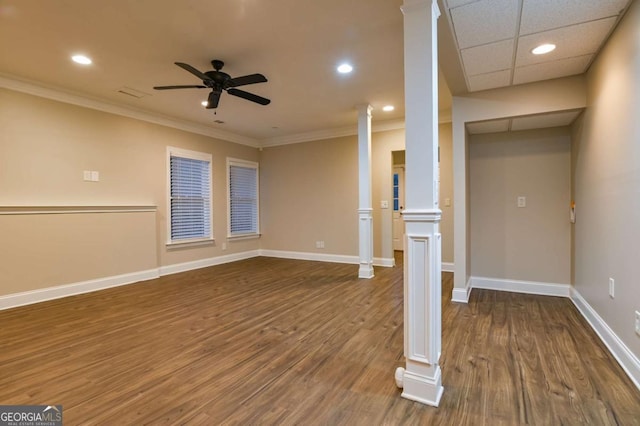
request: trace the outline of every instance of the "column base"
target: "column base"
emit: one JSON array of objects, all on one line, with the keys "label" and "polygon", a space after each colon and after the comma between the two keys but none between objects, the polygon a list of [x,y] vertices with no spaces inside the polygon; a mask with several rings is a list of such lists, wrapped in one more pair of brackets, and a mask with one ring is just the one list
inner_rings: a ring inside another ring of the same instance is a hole
[{"label": "column base", "polygon": [[397,368],[395,374],[395,380],[398,387],[403,389],[401,396],[407,399],[428,405],[437,407],[438,406],[444,390],[441,381],[441,370],[439,366],[435,366],[434,376],[430,377],[418,374],[408,371],[401,367]]},{"label": "column base", "polygon": [[359,278],[368,279],[370,279],[374,277],[374,269],[372,265],[360,265],[358,275]]}]

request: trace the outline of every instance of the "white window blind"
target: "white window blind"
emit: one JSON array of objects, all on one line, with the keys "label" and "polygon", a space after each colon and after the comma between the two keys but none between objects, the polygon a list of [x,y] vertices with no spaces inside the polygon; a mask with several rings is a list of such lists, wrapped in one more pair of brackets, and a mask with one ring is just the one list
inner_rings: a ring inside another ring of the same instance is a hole
[{"label": "white window blind", "polygon": [[207,154],[193,153],[182,151],[170,151],[170,242],[178,242],[188,240],[208,239],[212,238],[211,227],[211,157]]},{"label": "white window blind", "polygon": [[249,162],[242,162],[231,160],[228,163],[229,175],[229,236],[235,236],[259,233],[258,219],[259,215],[258,208],[258,167],[257,163]]}]

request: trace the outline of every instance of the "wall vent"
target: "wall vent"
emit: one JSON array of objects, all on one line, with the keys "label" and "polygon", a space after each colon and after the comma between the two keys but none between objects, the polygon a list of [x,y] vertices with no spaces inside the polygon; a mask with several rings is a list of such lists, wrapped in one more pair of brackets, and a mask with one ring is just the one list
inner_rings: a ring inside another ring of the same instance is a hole
[{"label": "wall vent", "polygon": [[213,121],[216,123],[219,124],[223,124],[226,123],[222,120],[217,119]]},{"label": "wall vent", "polygon": [[151,95],[125,86],[125,87],[115,90],[119,93],[133,97],[138,99],[149,96]]}]

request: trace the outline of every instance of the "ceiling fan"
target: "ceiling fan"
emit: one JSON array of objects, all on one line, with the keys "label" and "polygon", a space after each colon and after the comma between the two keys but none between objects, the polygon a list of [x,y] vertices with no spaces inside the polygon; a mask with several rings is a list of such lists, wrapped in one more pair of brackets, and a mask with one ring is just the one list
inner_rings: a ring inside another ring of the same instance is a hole
[{"label": "ceiling fan", "polygon": [[214,70],[202,72],[188,64],[179,62],[175,62],[176,65],[193,74],[202,80],[202,85],[186,85],[154,86],[155,90],[187,89],[192,88],[208,88],[212,90],[208,97],[206,109],[214,109],[218,107],[219,101],[223,90],[232,95],[263,105],[268,105],[271,101],[268,99],[236,88],[236,87],[268,81],[264,75],[256,73],[239,77],[233,78],[228,74],[221,71],[225,63],[220,60],[211,60]]}]

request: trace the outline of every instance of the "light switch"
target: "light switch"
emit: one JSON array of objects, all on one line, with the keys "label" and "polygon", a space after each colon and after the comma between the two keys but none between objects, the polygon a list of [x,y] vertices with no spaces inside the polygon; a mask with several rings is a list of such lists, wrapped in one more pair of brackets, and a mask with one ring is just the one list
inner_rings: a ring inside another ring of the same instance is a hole
[{"label": "light switch", "polygon": [[91,181],[98,182],[99,180],[99,172],[97,171],[91,171]]},{"label": "light switch", "polygon": [[518,208],[522,208],[526,207],[526,197],[524,196],[518,196],[517,201],[517,206]]},{"label": "light switch", "polygon": [[451,205],[451,199],[449,198],[445,198],[444,203],[445,207],[450,207]]},{"label": "light switch", "polygon": [[84,181],[91,181],[91,171],[89,171],[85,170],[84,172],[83,170],[83,177]]},{"label": "light switch", "polygon": [[380,205],[381,205],[382,210],[383,209],[388,209],[389,207],[389,202],[386,200],[382,200]]}]

